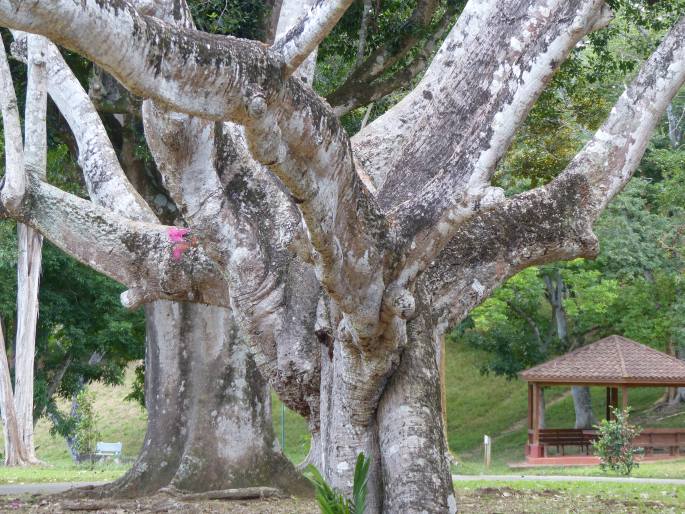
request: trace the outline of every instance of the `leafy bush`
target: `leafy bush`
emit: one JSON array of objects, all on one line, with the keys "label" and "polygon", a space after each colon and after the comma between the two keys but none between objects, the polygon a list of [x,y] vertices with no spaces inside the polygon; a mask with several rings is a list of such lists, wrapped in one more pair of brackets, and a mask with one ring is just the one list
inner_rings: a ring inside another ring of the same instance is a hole
[{"label": "leafy bush", "polygon": [[317,501],[323,514],[364,514],[366,506],[366,499],[368,488],[368,476],[370,461],[372,460],[366,458],[362,452],[357,457],[354,473],[352,499],[347,499],[341,494],[335,491],[325,480],[314,465],[308,465],[306,476],[311,481],[315,488]]},{"label": "leafy bush", "polygon": [[641,453],[642,449],[633,447],[633,440],[641,433],[641,428],[628,422],[629,408],[621,411],[612,407],[613,420],[602,420],[597,427],[599,432],[598,437],[593,443],[593,447],[601,459],[600,466],[603,471],[607,469],[625,475],[629,475],[634,467],[639,466],[635,459],[635,455]]},{"label": "leafy bush", "polygon": [[77,407],[76,411],[74,432],[75,440],[75,447],[79,455],[94,455],[97,442],[100,437],[100,433],[97,429],[97,416],[93,408],[94,400],[94,393],[85,388],[78,394],[77,401]]}]

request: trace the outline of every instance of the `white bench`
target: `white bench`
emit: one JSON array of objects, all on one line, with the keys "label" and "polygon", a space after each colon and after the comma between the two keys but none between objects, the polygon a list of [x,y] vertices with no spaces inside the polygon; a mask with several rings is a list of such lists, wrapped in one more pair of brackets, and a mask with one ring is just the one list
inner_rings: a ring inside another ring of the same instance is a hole
[{"label": "white bench", "polygon": [[102,457],[113,457],[116,462],[118,462],[120,457],[121,457],[122,447],[123,446],[121,442],[109,443],[111,442],[96,442],[96,448],[95,455]]}]

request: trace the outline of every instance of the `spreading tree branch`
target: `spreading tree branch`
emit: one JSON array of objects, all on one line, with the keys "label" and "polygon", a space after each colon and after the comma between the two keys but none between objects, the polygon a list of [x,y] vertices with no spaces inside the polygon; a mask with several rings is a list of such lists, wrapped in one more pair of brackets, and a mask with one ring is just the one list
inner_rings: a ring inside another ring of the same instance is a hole
[{"label": "spreading tree branch", "polygon": [[201,247],[202,241],[188,230],[179,228],[133,221],[47,184],[30,173],[24,200],[19,213],[10,213],[2,206],[1,217],[11,217],[35,229],[66,253],[88,266],[133,289],[122,300],[128,308],[136,307],[143,301],[158,299],[183,300],[222,306],[228,306],[228,299],[222,274]]},{"label": "spreading tree branch", "polygon": [[[489,1],[485,7],[482,2],[470,2],[442,46],[419,86],[387,113],[366,128],[353,142],[365,168],[377,182],[379,206],[397,221],[400,240],[406,242],[405,264],[396,281],[401,285],[409,282],[432,262],[467,218],[501,200],[501,191],[488,185],[499,160],[507,149],[516,130],[557,68],[575,45],[584,35],[608,21],[608,12],[602,0],[579,0],[541,5],[517,0]],[[513,39],[511,33],[520,34]]]},{"label": "spreading tree branch", "polygon": [[[156,224],[157,220],[150,208],[130,183],[122,169],[104,126],[87,93],[66,63],[54,44],[46,42],[45,57],[48,79],[48,92],[67,122],[74,136],[79,150],[78,161],[83,173],[89,196],[93,202],[129,218]],[[14,30],[15,42],[12,47],[13,55],[22,61],[26,59],[26,48],[27,34]]]},{"label": "spreading tree branch", "polygon": [[297,69],[318,46],[331,31],[354,0],[317,0],[309,12],[299,20],[297,24],[293,27],[282,37],[274,43],[271,49],[281,55],[286,67],[286,76],[292,75]]},{"label": "spreading tree branch", "polygon": [[465,223],[420,280],[432,291],[434,305],[451,322],[459,321],[494,289],[509,277],[528,266],[581,257],[595,257],[598,251],[597,239],[592,232],[592,225],[612,198],[619,192],[633,174],[644,152],[650,135],[669,103],[685,82],[685,16],[674,26],[651,57],[643,64],[637,76],[618,100],[604,124],[561,174],[547,185],[499,202],[496,209],[480,212]]},{"label": "spreading tree branch", "polygon": [[586,205],[588,215],[593,221],[597,219],[608,203],[625,185],[637,167],[644,153],[651,134],[670,103],[685,82],[685,15],[671,29],[657,49],[642,66],[637,76],[618,99],[606,121],[567,167],[564,174],[580,174],[588,179],[591,194]]}]

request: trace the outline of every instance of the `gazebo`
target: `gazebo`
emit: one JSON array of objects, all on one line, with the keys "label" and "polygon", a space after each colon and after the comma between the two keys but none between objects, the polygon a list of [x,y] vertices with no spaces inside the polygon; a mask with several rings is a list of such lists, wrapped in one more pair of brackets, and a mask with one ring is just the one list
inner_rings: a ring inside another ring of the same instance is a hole
[{"label": "gazebo", "polygon": [[[589,447],[596,434],[595,430],[569,429],[545,429],[540,427],[540,400],[542,388],[552,386],[597,386],[606,387],[606,415],[608,420],[611,414],[610,407],[618,407],[620,388],[622,407],[628,406],[628,391],[630,387],[672,387],[685,386],[685,363],[672,356],[618,335],[613,335],[524,371],[519,376],[528,383],[528,441],[526,445],[526,460],[528,464],[572,465],[577,464],[593,464],[599,462],[598,458],[589,454]],[[685,429],[653,429],[645,428],[634,443],[645,449],[645,458],[661,458],[679,455],[681,447],[685,447]],[[585,450],[586,455],[564,455],[566,446],[575,446]],[[552,447],[562,450],[554,456],[549,456],[547,450]]]}]

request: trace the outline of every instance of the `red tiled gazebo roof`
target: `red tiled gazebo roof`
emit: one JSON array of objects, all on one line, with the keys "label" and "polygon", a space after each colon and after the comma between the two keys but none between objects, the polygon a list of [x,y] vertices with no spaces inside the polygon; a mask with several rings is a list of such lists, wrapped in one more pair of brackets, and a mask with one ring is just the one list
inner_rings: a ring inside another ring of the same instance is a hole
[{"label": "red tiled gazebo roof", "polygon": [[524,381],[554,384],[624,384],[658,386],[685,386],[685,362],[657,350],[618,335],[610,336],[522,372],[520,376]]}]

